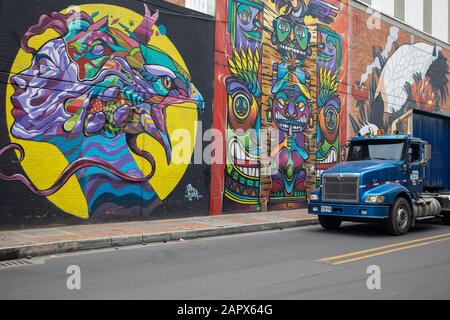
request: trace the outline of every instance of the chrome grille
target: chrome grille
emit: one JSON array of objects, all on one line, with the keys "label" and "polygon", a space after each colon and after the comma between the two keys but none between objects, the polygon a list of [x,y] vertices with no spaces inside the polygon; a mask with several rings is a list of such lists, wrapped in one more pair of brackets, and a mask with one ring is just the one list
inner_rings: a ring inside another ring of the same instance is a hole
[{"label": "chrome grille", "polygon": [[357,202],[359,199],[359,176],[355,175],[348,175],[324,175],[323,180],[323,199],[328,200],[342,202]]}]

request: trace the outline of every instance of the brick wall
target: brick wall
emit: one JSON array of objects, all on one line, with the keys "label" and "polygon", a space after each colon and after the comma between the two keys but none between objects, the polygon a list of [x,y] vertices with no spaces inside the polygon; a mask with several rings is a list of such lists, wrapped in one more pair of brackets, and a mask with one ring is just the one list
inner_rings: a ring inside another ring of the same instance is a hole
[{"label": "brick wall", "polygon": [[[214,25],[209,16],[198,13],[196,19],[191,18],[192,11],[164,1],[152,0],[147,11],[140,0],[110,0],[106,1],[80,0],[75,7],[72,1],[27,0],[19,2],[9,1],[1,4],[0,71],[0,228],[10,226],[30,226],[44,224],[117,221],[208,214],[209,194],[209,167],[205,164],[193,165],[190,161],[196,145],[202,150],[201,134],[211,126],[214,35]],[[190,133],[183,139],[173,140],[175,129]],[[182,149],[183,161],[174,161]],[[13,174],[20,177],[21,183],[9,177]],[[159,18],[155,13],[159,7]]]}]

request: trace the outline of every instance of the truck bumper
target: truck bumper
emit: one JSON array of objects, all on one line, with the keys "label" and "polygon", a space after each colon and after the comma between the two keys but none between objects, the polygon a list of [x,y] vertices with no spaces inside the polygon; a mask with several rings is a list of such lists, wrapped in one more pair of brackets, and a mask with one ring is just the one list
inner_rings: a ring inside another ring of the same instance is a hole
[{"label": "truck bumper", "polygon": [[344,218],[371,219],[385,219],[389,217],[389,206],[369,205],[371,206],[357,205],[348,204],[330,203],[324,203],[317,202],[313,203],[310,203],[308,207],[308,213],[310,214],[321,215],[336,216]]}]

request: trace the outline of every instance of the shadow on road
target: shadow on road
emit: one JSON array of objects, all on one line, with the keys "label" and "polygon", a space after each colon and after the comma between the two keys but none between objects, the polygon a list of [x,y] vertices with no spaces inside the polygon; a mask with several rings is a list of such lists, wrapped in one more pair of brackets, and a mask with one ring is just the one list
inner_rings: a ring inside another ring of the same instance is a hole
[{"label": "shadow on road", "polygon": [[[313,228],[306,231],[314,234],[331,234],[344,237],[347,236],[360,236],[366,238],[368,237],[373,238],[380,238],[393,237],[386,234],[384,224],[382,223],[350,223],[344,223],[339,230],[331,231],[332,230],[327,231],[321,228]],[[441,230],[447,226],[442,224],[440,220],[429,220],[427,221],[417,222],[415,227],[410,229],[409,234],[415,234],[420,236],[420,233],[426,233],[429,231],[436,231]],[[450,230],[450,226],[446,229]]]}]

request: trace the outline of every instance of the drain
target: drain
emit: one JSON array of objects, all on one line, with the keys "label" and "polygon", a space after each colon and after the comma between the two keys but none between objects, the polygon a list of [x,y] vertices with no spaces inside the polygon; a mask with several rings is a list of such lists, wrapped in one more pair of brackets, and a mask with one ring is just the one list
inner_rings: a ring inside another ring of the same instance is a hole
[{"label": "drain", "polygon": [[1,261],[0,264],[0,269],[12,268],[15,267],[31,265],[33,264],[32,262],[25,260],[13,260],[9,261]]}]

